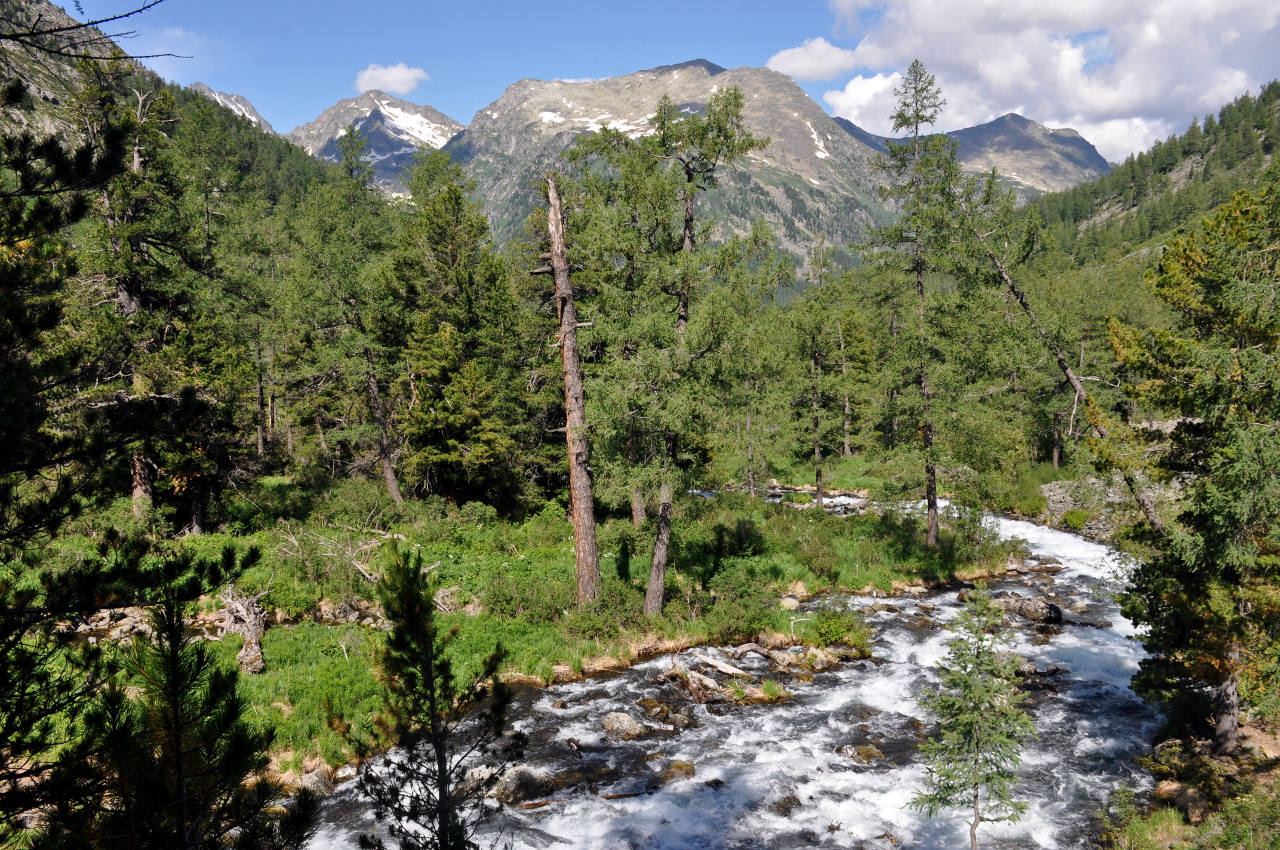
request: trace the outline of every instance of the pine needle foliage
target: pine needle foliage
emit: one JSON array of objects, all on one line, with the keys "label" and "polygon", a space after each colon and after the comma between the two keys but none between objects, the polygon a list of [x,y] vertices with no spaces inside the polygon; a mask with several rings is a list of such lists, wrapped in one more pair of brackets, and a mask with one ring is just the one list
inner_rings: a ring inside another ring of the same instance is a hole
[{"label": "pine needle foliage", "polygon": [[969,821],[971,849],[978,850],[977,830],[981,823],[1020,819],[1027,804],[1014,798],[1022,747],[1035,734],[1031,717],[1020,707],[1024,697],[1016,687],[1016,657],[999,649],[1008,639],[1002,632],[1005,614],[982,585],[967,596],[965,607],[951,627],[957,634],[939,668],[941,686],[925,699],[925,705],[941,722],[939,734],[920,748],[926,764],[926,783],[910,804],[931,816],[946,808],[965,807],[973,818]]},{"label": "pine needle foliage", "polygon": [[[424,571],[421,556],[396,549],[377,590],[391,627],[381,661],[388,691],[387,714],[382,723],[385,737],[398,742],[399,748],[361,773],[358,787],[373,803],[375,814],[402,850],[460,850],[477,847],[472,838],[483,812],[476,804],[498,780],[498,770],[484,763],[492,757],[501,738],[510,693],[495,677],[505,654],[499,645],[484,662],[479,675],[459,684],[455,677],[448,647],[457,635],[457,628],[444,629],[435,619],[434,584],[429,567]],[[360,836],[361,848],[381,848],[386,846],[378,836]]]}]

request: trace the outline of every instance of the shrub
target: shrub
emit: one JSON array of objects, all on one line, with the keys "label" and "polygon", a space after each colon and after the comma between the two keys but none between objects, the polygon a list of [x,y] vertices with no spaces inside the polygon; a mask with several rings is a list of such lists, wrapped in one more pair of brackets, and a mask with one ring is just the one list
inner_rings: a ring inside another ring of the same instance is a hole
[{"label": "shrub", "polygon": [[865,655],[870,655],[872,630],[860,613],[851,611],[824,610],[819,612],[807,630],[812,636],[814,645],[822,646],[841,645],[855,649]]},{"label": "shrub", "polygon": [[558,620],[564,612],[576,607],[576,587],[570,571],[554,570],[541,570],[526,561],[517,561],[495,574],[483,595],[484,604],[493,614],[508,618],[522,618],[532,623],[549,623]]},{"label": "shrub", "polygon": [[1062,520],[1067,527],[1076,532],[1081,531],[1089,520],[1090,516],[1089,512],[1085,510],[1077,508],[1067,510],[1063,515]]},{"label": "shrub", "polygon": [[643,594],[637,588],[614,577],[603,576],[599,599],[582,610],[574,611],[565,619],[564,626],[567,635],[584,640],[604,641],[616,637],[626,628],[643,628],[646,619],[643,613]]}]

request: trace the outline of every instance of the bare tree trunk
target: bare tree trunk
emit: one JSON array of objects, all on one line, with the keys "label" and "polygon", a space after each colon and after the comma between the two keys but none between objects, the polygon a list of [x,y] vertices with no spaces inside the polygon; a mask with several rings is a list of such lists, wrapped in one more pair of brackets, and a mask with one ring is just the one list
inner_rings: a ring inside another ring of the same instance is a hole
[{"label": "bare tree trunk", "polygon": [[632,492],[630,500],[630,505],[633,528],[638,529],[643,526],[646,519],[646,507],[644,495],[638,490]]},{"label": "bare tree trunk", "polygon": [[189,532],[192,536],[199,536],[204,532],[205,517],[208,500],[208,492],[203,482],[198,480],[192,488],[191,501],[191,517]]},{"label": "bare tree trunk", "polygon": [[[993,263],[1010,293],[1014,296],[1042,340],[1051,350],[1060,369],[1075,392],[1078,400],[1086,402],[1086,412],[1090,409],[1089,396],[1075,371],[1067,360],[1062,349],[1045,328],[1029,305],[1024,293],[1019,289],[999,257],[987,244],[980,234],[976,234],[989,260]],[[1122,477],[1149,524],[1159,533],[1164,533],[1165,526],[1149,494],[1140,487],[1132,470],[1126,467],[1120,470]],[[1107,430],[1097,415],[1087,415],[1090,423],[1098,437],[1104,441],[1107,437]]]},{"label": "bare tree trunk", "polygon": [[1061,456],[1063,444],[1062,435],[1062,411],[1055,411],[1053,418],[1053,424],[1052,437],[1053,441],[1052,450],[1052,465],[1054,470],[1058,470],[1060,467]]},{"label": "bare tree trunk", "polygon": [[565,391],[566,423],[565,432],[569,459],[575,545],[575,561],[578,603],[580,607],[598,598],[600,578],[588,443],[586,437],[584,392],[576,331],[577,325],[564,232],[564,220],[559,193],[554,178],[547,177],[549,207],[548,226],[551,245],[550,261],[555,284],[555,295],[559,320],[559,342]]},{"label": "bare tree trunk", "polygon": [[980,795],[979,790],[975,788],[973,795],[973,819],[969,824],[970,846],[970,850],[979,850],[977,831],[978,827],[982,820],[981,816],[980,799]]},{"label": "bare tree trunk", "polygon": [[926,352],[926,303],[923,279],[924,263],[921,244],[917,240],[915,248],[916,283],[919,302],[918,311],[918,329],[920,345],[920,387],[922,399],[922,440],[925,457],[927,525],[926,546],[937,547],[939,535],[939,517],[937,499],[936,468],[931,457],[934,444],[934,425],[931,415],[931,393]]},{"label": "bare tree trunk", "polygon": [[151,506],[153,499],[155,466],[145,454],[135,452],[131,457],[130,463],[132,483],[132,512],[135,517],[141,518]]},{"label": "bare tree trunk", "polygon": [[389,495],[395,504],[403,504],[403,499],[394,470],[390,426],[375,374],[372,352],[366,347],[364,354],[367,368],[366,373],[366,386],[369,402],[378,430],[377,450],[385,484]]},{"label": "bare tree trunk", "polygon": [[655,615],[661,613],[664,595],[666,570],[668,565],[673,499],[672,486],[668,483],[663,483],[660,488],[657,527],[650,574],[647,586],[643,610],[646,615]]},{"label": "bare tree trunk", "polygon": [[752,435],[752,419],[749,405],[746,414],[746,424],[745,428],[746,434],[747,464],[747,484],[749,494],[754,498],[757,494],[757,487],[755,475],[754,448],[754,443]]},{"label": "bare tree trunk", "polygon": [[1237,751],[1241,745],[1239,730],[1239,714],[1240,710],[1237,673],[1240,657],[1240,649],[1233,646],[1229,652],[1227,661],[1232,672],[1228,676],[1215,690],[1214,707],[1214,719],[1215,727],[1213,748],[1215,753],[1227,756]]}]

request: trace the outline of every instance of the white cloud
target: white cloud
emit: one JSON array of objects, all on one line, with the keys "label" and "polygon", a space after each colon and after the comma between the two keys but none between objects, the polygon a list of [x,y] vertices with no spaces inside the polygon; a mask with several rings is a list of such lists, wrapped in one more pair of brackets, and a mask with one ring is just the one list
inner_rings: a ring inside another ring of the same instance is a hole
[{"label": "white cloud", "polygon": [[388,66],[372,64],[358,73],[355,82],[355,88],[361,92],[375,89],[394,94],[405,95],[411,92],[421,83],[429,79],[429,75],[423,69],[409,66],[403,62]]},{"label": "white cloud", "polygon": [[788,75],[798,80],[826,80],[853,69],[857,64],[854,51],[832,45],[825,38],[819,37],[806,40],[801,46],[782,50],[772,56],[766,64],[768,68]]},{"label": "white cloud", "polygon": [[858,75],[823,97],[834,111],[871,131],[888,135],[893,76],[917,57],[935,74],[948,102],[938,127],[945,130],[975,125],[1013,110],[1052,126],[1072,126],[1115,162],[1186,126],[1192,120],[1277,76],[1275,45],[1280,42],[1280,0],[1154,0],[1146,3],[1100,0],[1049,2],[1042,0],[828,0],[836,18],[835,32],[857,43],[847,49],[818,38],[775,54],[769,65],[803,79],[821,79],[818,73],[842,66]]},{"label": "white cloud", "polygon": [[836,115],[843,117],[864,128],[882,135],[889,135],[888,117],[895,108],[893,89],[901,79],[901,74],[896,72],[890,75],[877,74],[869,77],[858,76],[849,81],[843,90],[826,92],[822,97],[832,108]]}]

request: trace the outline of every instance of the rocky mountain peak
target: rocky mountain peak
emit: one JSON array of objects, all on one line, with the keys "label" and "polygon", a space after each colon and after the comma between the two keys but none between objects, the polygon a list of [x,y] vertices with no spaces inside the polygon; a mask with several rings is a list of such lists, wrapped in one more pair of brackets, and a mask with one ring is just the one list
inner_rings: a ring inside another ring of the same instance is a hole
[{"label": "rocky mountain peak", "polygon": [[286,137],[315,156],[336,161],[341,158],[337,141],[351,125],[366,138],[377,181],[390,191],[399,191],[404,187],[399,175],[420,149],[439,149],[464,126],[430,106],[415,104],[378,90],[368,90],[354,98],[344,99],[324,111],[314,120],[292,130]]},{"label": "rocky mountain peak", "polygon": [[202,82],[195,82],[190,88],[216,103],[247,119],[262,131],[274,134],[275,132],[267,120],[260,114],[249,100],[241,95],[216,91]]}]

